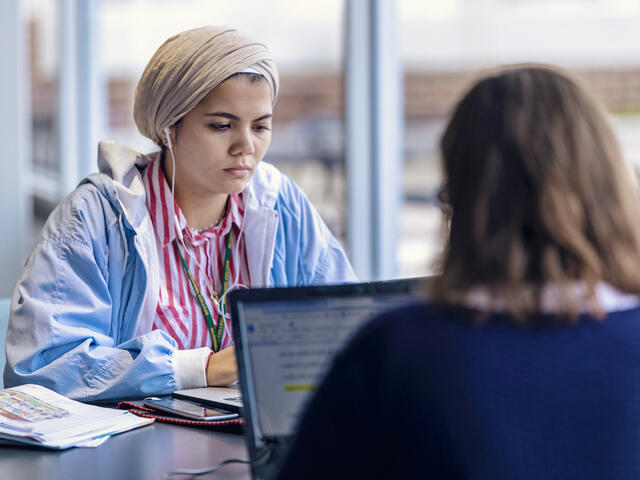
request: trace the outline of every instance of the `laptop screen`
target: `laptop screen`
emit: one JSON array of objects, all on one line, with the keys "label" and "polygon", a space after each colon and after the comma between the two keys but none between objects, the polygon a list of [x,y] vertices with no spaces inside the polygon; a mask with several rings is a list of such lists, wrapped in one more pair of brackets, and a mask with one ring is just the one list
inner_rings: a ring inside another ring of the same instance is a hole
[{"label": "laptop screen", "polygon": [[418,284],[418,279],[324,287],[306,287],[239,291],[232,296],[233,320],[243,394],[245,417],[255,447],[261,447],[264,442],[285,440],[294,434],[298,419],[313,391],[319,384],[335,356],[363,324],[383,311],[409,303],[416,298],[410,293]]}]

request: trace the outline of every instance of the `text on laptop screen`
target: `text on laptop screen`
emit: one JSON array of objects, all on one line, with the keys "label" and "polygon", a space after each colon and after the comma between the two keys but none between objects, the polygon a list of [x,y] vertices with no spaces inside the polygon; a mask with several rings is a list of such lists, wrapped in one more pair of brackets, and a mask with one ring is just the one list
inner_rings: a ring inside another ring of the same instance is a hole
[{"label": "text on laptop screen", "polygon": [[407,293],[395,295],[365,296],[351,296],[317,299],[302,299],[283,301],[239,303],[239,312],[243,319],[255,391],[255,409],[259,425],[253,425],[257,435],[266,438],[286,437],[293,434],[297,420],[311,391],[315,389],[330,366],[334,356],[346,343],[361,325],[383,311],[407,303],[411,298]]}]

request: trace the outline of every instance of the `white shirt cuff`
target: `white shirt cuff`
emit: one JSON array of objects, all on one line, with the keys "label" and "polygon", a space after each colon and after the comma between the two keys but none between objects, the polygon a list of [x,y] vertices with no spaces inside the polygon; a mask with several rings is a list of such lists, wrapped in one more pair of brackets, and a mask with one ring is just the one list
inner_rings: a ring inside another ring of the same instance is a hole
[{"label": "white shirt cuff", "polygon": [[173,363],[177,388],[179,390],[194,388],[207,387],[206,370],[206,364],[209,356],[212,352],[211,348],[203,347],[198,349],[176,350],[173,356]]}]

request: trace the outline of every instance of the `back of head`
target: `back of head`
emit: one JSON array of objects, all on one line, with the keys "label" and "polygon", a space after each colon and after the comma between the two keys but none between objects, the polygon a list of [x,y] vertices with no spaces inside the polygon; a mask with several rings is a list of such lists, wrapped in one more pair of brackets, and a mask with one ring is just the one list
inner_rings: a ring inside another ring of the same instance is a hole
[{"label": "back of head", "polygon": [[584,286],[594,311],[598,312],[594,291],[596,283],[605,282],[624,292],[640,293],[640,241],[638,200],[615,137],[602,110],[578,83],[565,73],[549,66],[510,66],[477,82],[458,104],[440,143],[445,179],[443,199],[449,211],[450,229],[448,245],[443,257],[442,276],[434,282],[432,295],[451,304],[463,301],[474,289],[481,288],[504,300],[507,310],[517,314],[539,311],[542,288],[552,286],[562,292],[558,311],[576,316],[580,300],[574,293],[576,282]]},{"label": "back of head", "polygon": [[162,132],[164,128],[172,126],[197,105],[213,89],[229,77],[248,68],[262,75],[271,87],[273,104],[277,98],[279,79],[275,65],[266,46],[233,29],[219,26],[206,26],[182,32],[166,40],[155,53],[147,65],[137,85],[134,104],[134,119],[140,132],[158,145],[162,145]]}]

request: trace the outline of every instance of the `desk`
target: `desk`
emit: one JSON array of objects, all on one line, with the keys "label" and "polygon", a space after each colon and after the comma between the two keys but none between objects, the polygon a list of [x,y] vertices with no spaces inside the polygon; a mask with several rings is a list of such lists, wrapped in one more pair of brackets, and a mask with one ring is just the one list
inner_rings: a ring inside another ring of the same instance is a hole
[{"label": "desk", "polygon": [[[0,447],[0,477],[20,479],[73,480],[77,479],[112,480],[160,480],[165,472],[172,469],[205,468],[229,458],[247,458],[243,435],[221,433],[190,427],[156,423],[114,436],[95,449],[76,448],[60,451],[56,451],[18,447]],[[230,464],[215,473],[196,478],[213,479],[250,479],[250,470],[247,464]]]}]

